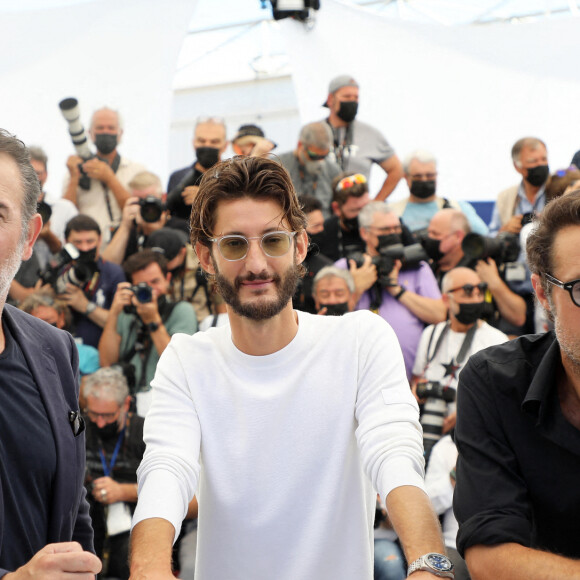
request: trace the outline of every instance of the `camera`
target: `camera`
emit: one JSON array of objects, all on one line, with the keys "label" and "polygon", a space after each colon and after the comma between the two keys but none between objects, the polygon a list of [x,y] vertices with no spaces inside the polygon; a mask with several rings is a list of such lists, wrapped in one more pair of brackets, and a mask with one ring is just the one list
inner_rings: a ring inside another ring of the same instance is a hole
[{"label": "camera", "polygon": [[508,232],[500,232],[495,238],[491,237],[486,237],[472,232],[466,235],[462,242],[462,249],[466,257],[474,261],[492,258],[498,266],[505,263],[517,261],[520,251],[519,235]]},{"label": "camera", "polygon": [[160,220],[165,207],[162,201],[158,198],[154,196],[148,196],[139,200],[140,212],[143,221],[147,223],[153,223]]},{"label": "camera", "polygon": [[[59,107],[63,116],[68,123],[69,127],[69,133],[76,151],[77,155],[85,161],[89,160],[95,156],[88,146],[88,137],[80,118],[80,107],[76,98],[71,97],[63,99],[59,103]],[[84,171],[81,164],[78,165],[81,175],[79,182],[80,187],[86,190],[90,189],[90,179]]]},{"label": "camera", "polygon": [[67,242],[53,260],[52,259],[47,267],[40,275],[43,285],[47,284],[51,285],[57,294],[63,292],[58,292],[57,287],[62,287],[62,280],[57,286],[57,281],[65,268],[69,264],[80,257],[80,253],[74,245]]},{"label": "camera", "polygon": [[417,389],[417,396],[422,399],[426,399],[420,421],[423,428],[423,441],[426,466],[428,463],[432,449],[442,435],[444,419],[447,412],[447,404],[453,402],[456,396],[456,392],[453,388],[444,386],[440,383],[436,381],[418,382]]},{"label": "camera", "polygon": [[43,201],[39,201],[37,205],[37,211],[41,216],[44,225],[49,221],[52,215],[52,211],[51,207],[47,203]]},{"label": "camera", "polygon": [[534,212],[527,212],[522,215],[521,220],[521,225],[522,227],[532,222],[535,216]]},{"label": "camera", "polygon": [[142,282],[136,285],[130,287],[131,291],[134,293],[136,300],[140,303],[147,303],[152,302],[153,298],[153,290],[151,286],[144,282]]}]

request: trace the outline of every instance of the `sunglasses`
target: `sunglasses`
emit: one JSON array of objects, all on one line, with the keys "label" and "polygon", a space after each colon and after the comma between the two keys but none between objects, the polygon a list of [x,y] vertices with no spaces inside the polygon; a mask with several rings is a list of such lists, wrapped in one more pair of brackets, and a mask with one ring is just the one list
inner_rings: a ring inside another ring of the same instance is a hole
[{"label": "sunglasses", "polygon": [[565,283],[546,273],[544,275],[547,281],[552,285],[560,287],[568,292],[575,306],[580,307],[580,280],[575,280]]},{"label": "sunglasses", "polygon": [[447,293],[451,293],[460,290],[464,291],[466,297],[471,297],[475,289],[477,289],[480,295],[484,295],[487,289],[487,284],[482,282],[476,285],[468,284],[448,290]]},{"label": "sunglasses", "polygon": [[367,180],[365,176],[361,174],[353,174],[355,175],[348,176],[344,178],[339,181],[336,187],[336,191],[339,191],[350,188],[358,184],[366,184]]},{"label": "sunglasses", "polygon": [[328,153],[324,154],[320,154],[313,152],[306,148],[305,151],[308,157],[311,161],[319,161],[323,160],[327,157]]},{"label": "sunglasses", "polygon": [[220,253],[225,260],[230,261],[237,261],[245,258],[249,250],[250,241],[255,239],[260,240],[260,247],[267,257],[282,257],[290,250],[292,239],[298,232],[278,231],[269,232],[261,236],[251,237],[246,237],[242,235],[227,235],[215,238],[210,238],[209,241],[217,243]]}]

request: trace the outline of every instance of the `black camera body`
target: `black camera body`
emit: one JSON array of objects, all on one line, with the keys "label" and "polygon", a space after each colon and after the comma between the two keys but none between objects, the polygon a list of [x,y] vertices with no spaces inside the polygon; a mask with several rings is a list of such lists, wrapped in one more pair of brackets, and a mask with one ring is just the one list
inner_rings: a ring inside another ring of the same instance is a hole
[{"label": "black camera body", "polygon": [[140,199],[139,198],[140,214],[144,222],[149,223],[159,222],[165,208],[165,204],[158,198],[154,196],[148,196]]},{"label": "black camera body", "polygon": [[86,262],[79,260],[80,252],[73,244],[66,243],[56,257],[40,275],[43,284],[49,284],[54,290],[56,294],[63,294],[66,290],[66,285],[70,283],[80,288],[84,288],[87,283],[91,280],[97,270],[97,265],[93,262]]},{"label": "black camera body", "polygon": [[506,263],[517,261],[520,251],[519,235],[508,232],[501,232],[495,237],[486,237],[473,232],[467,234],[462,241],[462,250],[467,258],[474,261],[492,258],[498,266]]},{"label": "black camera body", "polygon": [[[134,294],[136,299],[139,303],[144,304],[149,303],[153,301],[153,290],[151,286],[144,282],[139,283],[139,284],[131,286],[130,289]],[[126,305],[123,309],[126,314],[132,314],[136,315],[137,313],[136,307],[132,304]]]},{"label": "black camera body", "polygon": [[449,403],[454,401],[456,397],[456,391],[452,388],[443,386],[440,382],[436,381],[418,382],[417,389],[417,396],[422,399],[427,398],[437,398]]}]

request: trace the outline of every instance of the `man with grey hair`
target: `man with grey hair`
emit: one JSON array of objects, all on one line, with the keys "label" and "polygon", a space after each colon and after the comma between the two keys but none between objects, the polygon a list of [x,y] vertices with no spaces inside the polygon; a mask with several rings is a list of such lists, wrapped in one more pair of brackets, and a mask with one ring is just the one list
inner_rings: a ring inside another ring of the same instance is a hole
[{"label": "man with grey hair", "polygon": [[96,554],[101,558],[108,552],[104,574],[108,577],[124,580],[129,578],[128,559],[130,521],[137,502],[137,479],[136,472],[144,453],[143,430],[144,419],[130,411],[131,398],[126,378],[119,369],[109,367],[100,369],[85,379],[83,385],[84,413],[87,419],[86,474],[85,480],[90,506],[90,513],[95,533],[94,541]]},{"label": "man with grey hair", "polygon": [[[384,203],[375,201],[368,204],[362,209],[358,217],[361,237],[366,242],[366,251],[363,263],[357,267],[353,259],[349,261],[350,270],[355,280],[358,300],[356,310],[367,309],[377,313],[391,325],[399,340],[403,353],[408,378],[410,378],[418,343],[425,324],[435,324],[445,320],[446,312],[435,277],[429,265],[423,261],[403,266],[401,260],[387,256],[388,249],[398,244],[402,244],[402,227],[399,219]],[[345,258],[335,264],[343,269],[348,266]]]},{"label": "man with grey hair", "polygon": [[5,304],[9,286],[22,261],[30,259],[34,243],[42,226],[42,220],[36,209],[40,189],[37,177],[30,163],[28,151],[22,142],[4,130],[0,130],[0,213],[2,224],[0,231],[0,576],[8,580],[64,577],[80,579],[99,572],[101,568],[98,558],[91,553],[93,536],[83,484],[85,461],[84,423],[78,408],[78,354],[71,336],[27,314]]},{"label": "man with grey hair", "polygon": [[[67,167],[69,171],[69,178],[65,186],[63,197],[76,205],[80,213],[92,216],[99,224],[105,246],[110,240],[112,231],[120,222],[123,207],[130,196],[127,185],[135,175],[146,168],[119,155],[117,148],[123,134],[122,119],[117,111],[105,107],[93,112],[89,134],[97,150],[96,156],[88,160],[84,160],[77,155],[70,156],[67,161]],[[90,189],[84,189],[81,183],[81,175],[87,175],[90,179]]]},{"label": "man with grey hair", "polygon": [[405,177],[410,193],[408,198],[391,204],[392,209],[412,232],[418,232],[427,228],[430,220],[437,211],[446,208],[453,208],[462,211],[466,216],[470,224],[471,230],[482,235],[488,235],[488,229],[485,223],[478,215],[472,205],[465,201],[458,201],[436,196],[437,184],[437,160],[431,152],[419,149],[409,154],[404,161],[403,166]]},{"label": "man with grey hair", "polygon": [[221,117],[204,117],[197,118],[192,142],[196,158],[190,166],[174,171],[170,176],[167,187],[167,206],[173,217],[189,221],[191,206],[199,188],[199,184],[204,173],[220,160],[228,145],[225,122]]},{"label": "man with grey hair", "polygon": [[546,145],[543,141],[535,137],[525,137],[520,139],[513,145],[511,153],[512,161],[515,169],[522,177],[521,182],[500,192],[495,204],[490,225],[490,232],[494,235],[501,231],[519,234],[522,226],[522,217],[524,222],[529,221],[528,216],[541,213],[545,205],[545,188],[549,175],[548,157]]},{"label": "man with grey hair", "polygon": [[311,195],[319,199],[322,204],[322,211],[325,218],[330,217],[331,213],[330,207],[332,200],[332,183],[335,177],[339,175],[341,170],[337,163],[329,158],[329,152],[332,145],[332,133],[326,122],[316,122],[305,125],[301,130],[296,150],[279,154],[278,159],[289,173],[298,195]]},{"label": "man with grey hair", "polygon": [[326,266],[319,271],[314,278],[313,283],[313,296],[318,314],[325,315],[342,315],[354,309],[355,289],[356,291],[354,280],[349,271],[332,266]]}]

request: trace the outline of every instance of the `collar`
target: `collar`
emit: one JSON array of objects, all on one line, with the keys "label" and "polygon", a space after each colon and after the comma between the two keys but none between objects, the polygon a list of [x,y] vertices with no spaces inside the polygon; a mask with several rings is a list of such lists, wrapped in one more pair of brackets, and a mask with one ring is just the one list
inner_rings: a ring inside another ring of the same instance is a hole
[{"label": "collar", "polygon": [[[524,200],[530,203],[526,195],[524,185],[524,180],[522,179],[519,185],[517,192],[517,196],[518,200]],[[536,195],[533,205],[536,206],[536,205],[540,199],[545,197],[545,190],[547,182],[541,186]]]},{"label": "collar", "polygon": [[549,398],[556,387],[556,378],[558,375],[558,369],[562,366],[560,348],[553,331],[550,331],[553,341],[546,351],[539,364],[521,406],[522,410],[537,419],[537,425],[541,423],[544,418],[547,411]]}]

